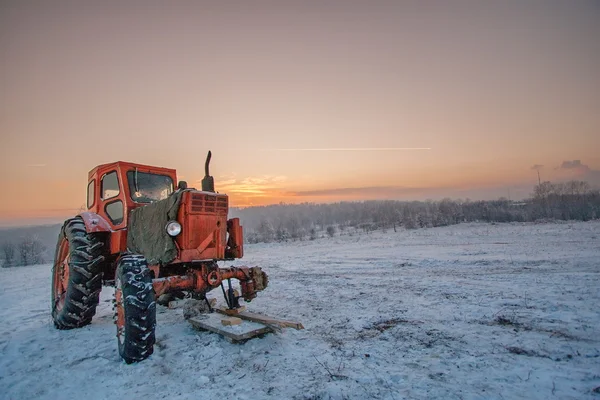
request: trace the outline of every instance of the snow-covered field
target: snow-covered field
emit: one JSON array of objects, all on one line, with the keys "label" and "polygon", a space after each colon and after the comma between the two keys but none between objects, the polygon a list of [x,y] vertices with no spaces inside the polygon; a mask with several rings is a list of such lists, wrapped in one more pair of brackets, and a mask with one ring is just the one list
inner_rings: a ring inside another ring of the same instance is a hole
[{"label": "snow-covered field", "polygon": [[[50,265],[0,269],[0,398],[5,399],[267,399],[554,399],[600,398],[593,390],[600,386],[600,222],[547,224],[469,224],[440,228],[346,236],[293,243],[246,245],[245,258],[234,264],[261,265],[270,277],[270,286],[248,305],[248,310],[303,322],[306,330],[289,329],[241,344],[232,344],[216,334],[196,331],[183,318],[181,309],[158,308],[157,344],[153,356],[139,364],[127,365],[119,359],[111,308],[112,288],[105,288],[94,323],[79,330],[57,331],[50,319]],[[223,302],[219,290],[209,294]]]}]

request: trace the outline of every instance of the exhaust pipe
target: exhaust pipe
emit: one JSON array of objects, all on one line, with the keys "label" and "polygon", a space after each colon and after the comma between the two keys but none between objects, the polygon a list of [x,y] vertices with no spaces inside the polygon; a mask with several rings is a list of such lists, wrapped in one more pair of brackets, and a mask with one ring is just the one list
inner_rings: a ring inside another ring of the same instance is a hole
[{"label": "exhaust pipe", "polygon": [[209,166],[211,158],[211,151],[209,151],[207,157],[205,164],[205,176],[202,180],[202,191],[209,192],[215,192],[214,187],[214,180],[212,176],[210,176],[209,171]]}]

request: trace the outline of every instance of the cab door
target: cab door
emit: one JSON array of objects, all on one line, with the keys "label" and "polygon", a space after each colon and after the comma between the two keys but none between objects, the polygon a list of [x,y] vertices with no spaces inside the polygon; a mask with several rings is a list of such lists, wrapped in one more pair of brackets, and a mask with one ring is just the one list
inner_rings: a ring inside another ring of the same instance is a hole
[{"label": "cab door", "polygon": [[99,195],[98,214],[105,218],[112,226],[114,230],[121,229],[126,226],[125,196],[125,192],[123,188],[123,183],[121,180],[117,169],[113,169],[101,175],[99,183]]}]

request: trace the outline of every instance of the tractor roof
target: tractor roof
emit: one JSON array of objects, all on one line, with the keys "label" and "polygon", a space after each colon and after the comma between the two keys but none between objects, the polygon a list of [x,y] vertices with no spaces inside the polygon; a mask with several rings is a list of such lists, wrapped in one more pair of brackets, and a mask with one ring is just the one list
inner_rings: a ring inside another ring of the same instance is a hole
[{"label": "tractor roof", "polygon": [[150,170],[153,172],[160,172],[170,174],[177,174],[175,169],[161,167],[129,162],[125,161],[117,161],[110,163],[102,164],[95,167],[89,171],[88,178],[90,178],[99,170],[119,169],[124,170],[137,167],[138,169],[147,171]]}]

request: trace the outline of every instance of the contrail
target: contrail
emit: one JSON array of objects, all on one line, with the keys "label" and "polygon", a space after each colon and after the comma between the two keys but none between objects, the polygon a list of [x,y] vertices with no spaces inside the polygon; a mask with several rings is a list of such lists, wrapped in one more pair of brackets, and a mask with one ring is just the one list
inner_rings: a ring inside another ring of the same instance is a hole
[{"label": "contrail", "polygon": [[262,151],[394,151],[417,150],[432,150],[428,147],[394,147],[392,148],[287,148],[265,149],[259,149]]}]

